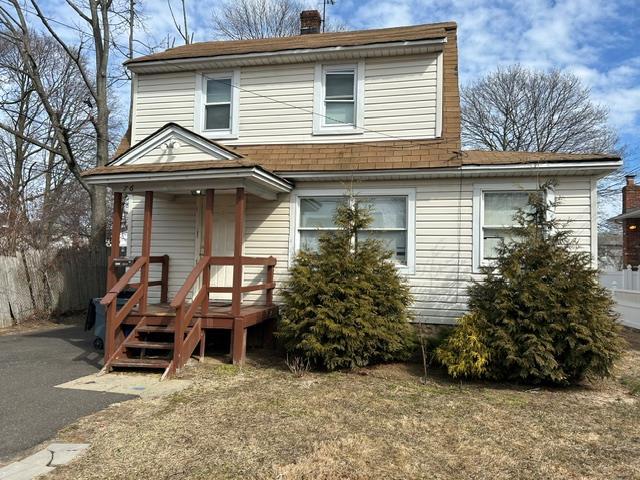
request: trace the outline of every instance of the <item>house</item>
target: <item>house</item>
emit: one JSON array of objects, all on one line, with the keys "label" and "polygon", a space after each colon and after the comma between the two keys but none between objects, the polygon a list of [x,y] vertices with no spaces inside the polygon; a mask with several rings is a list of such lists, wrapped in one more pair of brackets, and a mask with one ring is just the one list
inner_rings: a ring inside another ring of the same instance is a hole
[{"label": "house", "polygon": [[[408,279],[414,296],[416,321],[451,324],[466,310],[466,286],[490,260],[516,209],[526,204],[528,192],[550,177],[557,179],[557,188],[547,193],[559,202],[555,215],[570,228],[580,247],[597,258],[596,181],[621,165],[618,156],[470,151],[461,149],[456,23],[445,23],[353,32],[320,33],[320,16],[314,11],[302,13],[303,35],[287,38],[197,43],[130,60],[125,64],[133,75],[133,115],[130,133],[122,142],[112,162],[84,173],[88,183],[110,187],[114,193],[114,239],[119,237],[123,193],[129,197],[128,250],[135,260],[118,258],[118,244],[114,241],[108,293],[102,301],[108,308],[106,367],[140,366],[165,368],[168,375],[184,364],[210,329],[230,329],[234,363],[243,361],[248,327],[271,321],[277,312],[278,291],[297,249],[314,247],[321,231],[331,230],[334,207],[351,191],[373,205],[374,221],[368,235],[385,240],[401,273]],[[115,297],[131,282],[138,288],[130,301],[117,311]],[[170,352],[165,358],[148,358],[140,353],[165,349]],[[114,267],[125,262],[131,266],[118,281]],[[126,325],[134,327],[125,338]]]},{"label": "house", "polygon": [[611,221],[619,222],[622,227],[622,265],[636,267],[640,266],[640,185],[635,184],[635,175],[626,175],[626,185],[622,189],[622,213],[615,217],[611,218]]}]

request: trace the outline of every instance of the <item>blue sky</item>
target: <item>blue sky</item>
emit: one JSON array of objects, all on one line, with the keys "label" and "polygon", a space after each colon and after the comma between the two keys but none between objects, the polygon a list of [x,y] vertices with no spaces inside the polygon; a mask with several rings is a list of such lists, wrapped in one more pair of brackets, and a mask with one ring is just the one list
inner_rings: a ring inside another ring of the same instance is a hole
[{"label": "blue sky", "polygon": [[[590,87],[594,101],[609,107],[611,124],[619,131],[622,144],[627,146],[627,168],[640,168],[640,19],[640,0],[431,0],[335,0],[335,5],[327,7],[329,16],[352,29],[386,27],[453,20],[459,24],[460,80],[464,84],[492,70],[497,66],[517,63],[541,69],[556,67],[575,73]],[[150,45],[176,33],[165,0],[140,0],[146,28],[138,32],[138,37]],[[190,24],[197,41],[212,40],[211,18],[221,0],[187,0]],[[45,11],[50,16],[66,22],[75,17],[63,2],[44,0]],[[118,36],[118,43],[126,44],[123,34]],[[311,8],[322,1],[308,0]],[[177,8],[179,0],[172,0]],[[124,97],[121,104],[126,105],[127,101]]]}]

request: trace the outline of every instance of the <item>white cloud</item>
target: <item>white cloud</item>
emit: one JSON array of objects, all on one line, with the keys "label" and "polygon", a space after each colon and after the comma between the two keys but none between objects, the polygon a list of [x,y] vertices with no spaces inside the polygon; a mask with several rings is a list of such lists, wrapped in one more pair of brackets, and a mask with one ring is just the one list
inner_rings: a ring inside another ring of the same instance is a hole
[{"label": "white cloud", "polygon": [[[623,135],[640,127],[640,49],[625,58],[624,44],[638,45],[630,41],[629,36],[638,30],[628,23],[634,18],[633,1],[625,0],[445,0],[399,0],[383,2],[372,0],[359,1],[358,12],[373,12],[360,16],[364,26],[370,28],[391,24],[389,18],[399,15],[404,24],[407,11],[412,15],[410,23],[425,23],[452,19],[458,23],[459,61],[461,82],[464,83],[485,74],[500,65],[519,63],[528,67],[540,69],[559,68],[576,74],[591,89],[594,100],[609,108],[611,122]],[[615,60],[610,54],[616,50]]]}]

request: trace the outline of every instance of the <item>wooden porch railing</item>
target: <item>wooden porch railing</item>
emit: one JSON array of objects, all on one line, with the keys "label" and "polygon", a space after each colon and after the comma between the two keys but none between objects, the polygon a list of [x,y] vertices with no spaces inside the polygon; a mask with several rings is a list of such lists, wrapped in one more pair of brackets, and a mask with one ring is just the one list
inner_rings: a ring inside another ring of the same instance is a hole
[{"label": "wooden porch railing", "polygon": [[[136,257],[128,269],[109,290],[100,302],[106,309],[105,342],[105,366],[113,359],[122,347],[124,343],[124,335],[117,335],[118,329],[136,304],[140,303],[142,298],[146,296],[149,286],[161,286],[161,301],[166,303],[168,294],[169,256],[165,256]],[[150,281],[145,284],[139,283],[131,283],[132,278],[145,267],[155,263],[162,264],[161,279],[157,281]],[[127,288],[135,288],[135,292],[119,310],[117,307],[117,299],[119,294]],[[112,270],[120,259],[110,257],[108,269]]]},{"label": "wooden porch railing", "polygon": [[[266,304],[269,306],[273,305],[273,291],[276,285],[274,281],[274,269],[277,262],[276,257],[241,257],[240,270],[244,265],[262,266],[266,267],[266,281],[260,284],[244,286],[240,283],[231,287],[210,287],[210,266],[233,266],[238,269],[235,257],[202,256],[171,303],[171,307],[176,310],[173,363],[172,367],[175,371],[185,365],[196,346],[201,335],[201,317],[197,318],[186,338],[185,333],[196,313],[199,309],[201,314],[206,314],[209,301],[209,293],[232,293],[232,315],[236,315],[234,307],[241,304],[241,297],[243,293],[266,290]],[[186,301],[196,282],[202,276],[201,286],[189,306]],[[242,271],[238,277],[242,279]]]}]

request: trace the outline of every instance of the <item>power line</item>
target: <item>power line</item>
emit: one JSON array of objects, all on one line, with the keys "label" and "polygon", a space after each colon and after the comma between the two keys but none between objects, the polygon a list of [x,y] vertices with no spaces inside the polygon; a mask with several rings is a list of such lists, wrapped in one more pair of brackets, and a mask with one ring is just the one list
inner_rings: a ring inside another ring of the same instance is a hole
[{"label": "power line", "polygon": [[[252,90],[217,79],[210,79],[225,84],[244,92],[262,98],[320,117],[326,120],[331,120],[340,123],[339,119],[334,118],[306,108],[298,106],[276,98],[256,92]],[[367,141],[368,147],[388,149],[414,150],[418,146],[433,146],[434,141],[439,138],[435,138],[427,143],[423,143],[419,141],[411,141],[411,145],[395,145],[390,147],[383,145],[374,145]],[[407,142],[408,139],[377,130],[361,126],[356,126],[357,129],[376,134],[397,141]],[[77,26],[73,26],[56,20],[43,14],[42,18],[81,33],[85,35],[89,35]],[[163,64],[171,67],[180,72],[193,72],[193,69],[185,68],[174,64],[168,60],[158,60]],[[33,15],[40,16],[36,11],[32,10],[27,7],[23,7],[24,11]],[[150,53],[143,53],[132,48],[132,52],[142,56],[146,56]],[[120,48],[128,50],[129,47],[122,46],[113,41],[112,43]],[[0,0],[0,3],[11,5],[7,0]]]}]

